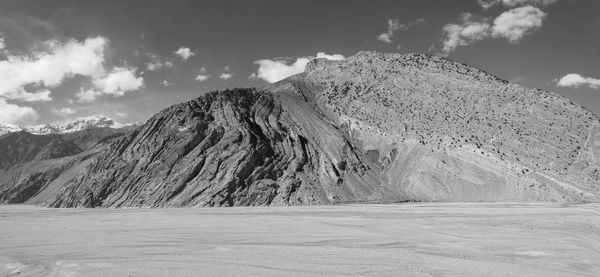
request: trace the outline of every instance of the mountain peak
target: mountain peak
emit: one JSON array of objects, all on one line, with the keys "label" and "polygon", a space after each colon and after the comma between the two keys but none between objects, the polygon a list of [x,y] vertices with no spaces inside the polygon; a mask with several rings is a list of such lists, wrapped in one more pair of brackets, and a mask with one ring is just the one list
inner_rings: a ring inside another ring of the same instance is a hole
[{"label": "mountain peak", "polygon": [[58,134],[71,133],[92,128],[110,128],[117,129],[134,125],[138,125],[136,123],[126,124],[121,124],[106,116],[102,115],[91,115],[93,116],[80,117],[72,121],[64,123],[59,123],[35,125],[20,125],[22,126],[6,123],[0,123],[0,135],[14,132],[23,131],[38,135],[51,134]]},{"label": "mountain peak", "polygon": [[[361,51],[356,54],[344,60],[337,61],[322,59],[317,59],[310,61],[306,68],[305,74],[322,74],[326,71],[328,71],[327,75],[331,75],[335,72],[339,73],[344,72],[340,78],[349,73],[360,73],[361,79],[370,78],[375,82],[378,77],[380,79],[386,76],[394,76],[402,72],[411,74],[415,74],[417,71],[426,72],[433,74],[442,74],[448,77],[452,75],[466,77],[472,81],[476,81],[482,83],[491,83],[510,84],[507,80],[498,77],[476,67],[439,56],[422,53],[408,53],[404,54],[396,53],[385,53],[373,51]],[[370,72],[364,72],[364,68],[370,68]]]}]

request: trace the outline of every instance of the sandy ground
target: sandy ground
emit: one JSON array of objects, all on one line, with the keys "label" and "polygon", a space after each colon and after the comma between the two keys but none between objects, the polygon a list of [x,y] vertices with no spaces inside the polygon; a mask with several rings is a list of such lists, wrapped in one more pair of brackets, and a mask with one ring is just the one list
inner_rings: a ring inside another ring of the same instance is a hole
[{"label": "sandy ground", "polygon": [[543,204],[411,204],[407,205],[365,205],[310,207],[274,207],[187,209],[49,209],[27,206],[0,206],[0,276],[267,276],[600,276],[600,204],[566,206]]}]

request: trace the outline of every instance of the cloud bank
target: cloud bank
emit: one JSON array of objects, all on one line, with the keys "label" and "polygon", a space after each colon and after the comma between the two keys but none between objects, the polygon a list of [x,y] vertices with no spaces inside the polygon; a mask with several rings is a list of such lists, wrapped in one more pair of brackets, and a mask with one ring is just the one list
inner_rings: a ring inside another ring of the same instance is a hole
[{"label": "cloud bank", "polygon": [[64,79],[77,75],[97,78],[104,75],[104,52],[109,40],[103,37],[96,37],[79,41],[72,39],[62,42],[55,40],[46,41],[43,46],[43,50],[35,52],[29,55],[13,55],[5,52],[6,56],[5,60],[0,61],[0,112],[0,121],[12,123],[33,123],[40,117],[32,107],[17,105],[6,101],[27,102],[52,101],[50,88],[60,85]]},{"label": "cloud bank", "polygon": [[6,60],[0,61],[0,97],[9,94],[14,95],[10,98],[15,99],[17,95],[26,93],[24,87],[30,85],[50,87],[54,87],[60,84],[65,78],[77,75],[96,77],[100,76],[104,74],[104,50],[108,42],[106,38],[100,37],[95,38],[89,38],[81,42],[74,40],[70,40],[65,43],[60,43],[56,41],[50,41],[46,42],[47,51],[35,53],[33,55],[15,56],[9,55]]},{"label": "cloud bank", "polygon": [[[39,117],[38,113],[32,108],[21,104],[31,102],[45,102],[52,101],[52,89],[59,86],[67,79],[77,76],[87,77],[89,87],[81,89],[76,95],[80,102],[91,101],[102,95],[122,96],[125,92],[137,90],[143,86],[144,81],[142,77],[136,77],[136,69],[131,67],[115,67],[111,69],[106,68],[105,52],[109,44],[109,39],[101,36],[81,40],[69,39],[63,41],[55,40],[46,41],[40,49],[32,53],[15,55],[4,50],[6,58],[0,62],[0,106],[1,112],[0,121],[19,124],[24,123],[34,123]],[[2,48],[4,48],[4,41],[2,41]]]},{"label": "cloud bank", "polygon": [[0,98],[0,122],[5,122],[13,124],[28,124],[35,123],[39,119],[39,115],[33,108],[25,106],[20,106],[13,104],[7,103],[5,99]]}]

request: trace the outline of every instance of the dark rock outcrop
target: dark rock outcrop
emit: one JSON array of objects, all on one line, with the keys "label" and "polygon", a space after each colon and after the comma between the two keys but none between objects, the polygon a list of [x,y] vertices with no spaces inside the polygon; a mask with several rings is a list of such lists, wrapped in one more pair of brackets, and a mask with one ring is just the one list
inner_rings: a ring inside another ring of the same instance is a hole
[{"label": "dark rock outcrop", "polygon": [[43,151],[46,146],[56,138],[53,136],[36,136],[23,131],[13,133],[0,137],[0,170],[9,168],[17,164],[34,160],[39,153]]},{"label": "dark rock outcrop", "polygon": [[74,155],[82,152],[82,150],[74,143],[70,141],[66,141],[57,138],[53,140],[44,147],[42,148],[40,152],[36,155],[35,160],[43,160],[59,158]]},{"label": "dark rock outcrop", "polygon": [[54,194],[59,189],[74,175],[83,172],[84,165],[88,163],[88,159],[104,149],[112,139],[124,135],[124,129],[98,128],[94,128],[67,134],[34,135],[23,131],[7,134],[0,138],[0,203],[41,203]]},{"label": "dark rock outcrop", "polygon": [[171,107],[156,115],[137,131],[114,142],[108,152],[102,154],[89,168],[88,172],[71,181],[49,205],[54,207],[187,206],[281,205],[320,204],[350,201],[389,199],[402,199],[378,185],[382,183],[378,173],[380,168],[368,162],[341,134],[338,129],[304,101],[286,94],[274,94],[245,89],[210,93],[189,102]]},{"label": "dark rock outcrop", "polygon": [[109,139],[123,135],[127,130],[107,128],[91,128],[86,130],[65,134],[36,135],[23,131],[6,134],[0,137],[0,170],[6,170],[16,165],[27,162],[38,160],[54,159],[74,155],[90,149],[99,143],[104,142]]}]

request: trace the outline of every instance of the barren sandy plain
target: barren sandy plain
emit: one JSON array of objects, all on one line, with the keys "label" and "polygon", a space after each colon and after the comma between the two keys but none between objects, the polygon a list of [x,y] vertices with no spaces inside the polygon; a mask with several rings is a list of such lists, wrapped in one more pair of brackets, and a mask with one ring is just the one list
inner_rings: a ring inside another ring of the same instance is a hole
[{"label": "barren sandy plain", "polygon": [[51,209],[22,205],[0,206],[0,276],[600,276],[600,204],[567,205],[553,204],[465,203],[426,203],[419,204],[318,206],[308,207],[265,207],[142,209]]}]

